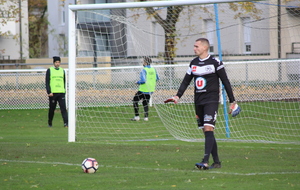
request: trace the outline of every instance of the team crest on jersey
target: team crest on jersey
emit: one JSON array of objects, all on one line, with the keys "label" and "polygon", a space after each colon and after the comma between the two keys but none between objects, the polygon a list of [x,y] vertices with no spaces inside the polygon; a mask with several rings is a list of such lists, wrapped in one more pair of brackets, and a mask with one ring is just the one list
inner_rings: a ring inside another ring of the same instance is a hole
[{"label": "team crest on jersey", "polygon": [[205,68],[206,72],[211,73],[213,71],[212,67],[208,66],[206,67]]},{"label": "team crest on jersey", "polygon": [[202,77],[198,77],[195,81],[195,85],[198,90],[203,90],[201,89],[205,88],[206,84],[206,79]]}]

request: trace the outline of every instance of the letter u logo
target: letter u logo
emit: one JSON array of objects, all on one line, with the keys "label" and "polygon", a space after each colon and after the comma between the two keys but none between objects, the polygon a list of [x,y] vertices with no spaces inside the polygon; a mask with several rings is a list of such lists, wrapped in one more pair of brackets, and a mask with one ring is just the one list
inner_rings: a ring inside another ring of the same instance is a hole
[{"label": "letter u logo", "polygon": [[200,90],[204,88],[205,88],[206,84],[206,82],[205,78],[201,77],[198,77],[195,81],[195,85],[198,90]]}]

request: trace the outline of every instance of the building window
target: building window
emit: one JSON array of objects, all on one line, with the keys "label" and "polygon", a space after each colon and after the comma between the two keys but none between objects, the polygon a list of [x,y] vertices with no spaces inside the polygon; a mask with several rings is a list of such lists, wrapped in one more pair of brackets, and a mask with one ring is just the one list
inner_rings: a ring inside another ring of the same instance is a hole
[{"label": "building window", "polygon": [[[94,11],[98,14],[94,14],[94,20],[101,22],[110,22],[110,10],[108,9],[104,10],[96,10]],[[95,0],[95,3],[108,3],[108,0]]]},{"label": "building window", "polygon": [[249,44],[245,44],[246,53],[247,52],[251,52],[251,45]]},{"label": "building window", "polygon": [[111,50],[109,48],[109,41],[108,43],[109,38],[107,34],[99,34],[95,36],[97,51],[107,51]]},{"label": "building window", "polygon": [[[105,9],[103,10],[93,10],[85,11],[87,10],[78,11],[78,22],[81,23],[87,23],[85,22],[92,23],[97,23],[106,22],[110,22],[110,11],[109,9]],[[106,0],[94,0],[94,4],[104,3],[108,3],[110,1]],[[91,4],[93,2],[87,2]]]},{"label": "building window", "polygon": [[214,39],[215,29],[215,25],[212,19],[207,19],[206,21],[205,19],[206,34],[208,41],[209,39],[210,45],[209,52],[212,53],[214,53]]},{"label": "building window", "polygon": [[242,17],[242,22],[243,32],[244,40],[243,45],[244,43],[244,52],[247,53],[251,53],[251,27],[250,18],[248,17],[244,17],[243,19]]}]

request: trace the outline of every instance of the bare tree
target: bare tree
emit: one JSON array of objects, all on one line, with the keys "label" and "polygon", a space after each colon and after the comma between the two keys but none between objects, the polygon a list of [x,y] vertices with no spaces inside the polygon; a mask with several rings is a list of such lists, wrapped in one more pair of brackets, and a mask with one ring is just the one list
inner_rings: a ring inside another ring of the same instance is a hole
[{"label": "bare tree", "polygon": [[[183,10],[183,6],[170,6],[168,7],[167,8],[167,15],[165,19],[163,19],[153,7],[149,7],[145,8],[146,11],[148,15],[153,16],[158,24],[160,24],[163,29],[164,29],[165,35],[165,48],[164,55],[165,63],[168,64],[174,64],[175,51],[176,43],[176,34],[177,36],[176,29],[176,23],[178,22],[180,14]],[[142,2],[146,0],[140,0]]]},{"label": "bare tree", "polygon": [[[154,18],[157,23],[164,29],[165,43],[164,56],[164,60],[166,64],[174,64],[174,59],[176,55],[176,50],[177,38],[176,40],[177,34],[176,24],[179,20],[180,14],[184,13],[184,6],[171,6],[167,7],[166,17],[165,19],[152,7],[148,7],[144,8],[146,11],[150,18]],[[229,8],[236,12],[235,18],[237,18],[245,13],[249,13],[252,17],[258,19],[258,14],[259,10],[257,9],[256,8],[254,3],[252,2],[241,2],[237,3],[229,3]],[[213,16],[206,7],[201,7],[201,9],[194,10],[191,6],[186,6],[190,9],[188,11],[192,16],[194,11],[198,11],[200,10]],[[145,2],[148,0],[138,0],[141,2]]]}]

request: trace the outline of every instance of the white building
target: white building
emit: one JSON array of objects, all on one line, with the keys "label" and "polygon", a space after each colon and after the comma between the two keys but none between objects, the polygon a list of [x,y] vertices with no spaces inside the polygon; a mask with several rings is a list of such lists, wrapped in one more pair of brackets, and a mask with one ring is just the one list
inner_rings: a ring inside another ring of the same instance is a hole
[{"label": "white building", "polygon": [[[68,55],[68,47],[67,43],[68,39],[68,5],[72,4],[73,5],[80,1],[72,0],[67,0],[63,1],[59,0],[48,0],[48,10],[49,32],[49,36],[48,40],[49,48],[49,57],[53,56],[58,55],[63,57]],[[107,0],[83,0],[79,3],[84,4],[106,3],[109,1]]]},{"label": "white building", "polygon": [[[29,43],[28,20],[28,10],[27,1],[17,0],[10,0],[12,1],[7,1],[0,5],[0,59],[5,60],[19,60],[22,56],[23,60],[29,57]],[[21,12],[21,15],[18,13]]]},{"label": "white building", "polygon": [[67,56],[67,52],[66,52],[68,48],[67,46],[68,24],[68,5],[71,4],[75,4],[76,0],[68,0],[64,1],[56,0],[49,0],[47,1],[48,13],[48,18],[49,24],[48,29],[49,33],[48,38],[49,53],[49,57],[58,56]]},{"label": "white building", "polygon": [[[300,28],[299,24],[300,20],[299,2],[295,0],[284,3],[280,6],[277,5],[277,0],[270,0],[255,3],[258,10],[253,10],[247,13],[235,12],[230,9],[228,4],[219,4],[218,11],[221,45],[222,52],[225,60],[269,59],[288,58],[300,58]],[[146,14],[141,14],[137,17],[138,10],[126,10],[121,13],[116,10],[106,11],[99,11],[94,14],[82,11],[77,14],[78,20],[77,27],[82,29],[77,36],[77,45],[78,55],[83,57],[104,56],[120,57],[127,56],[137,56],[137,51],[143,50],[145,54],[155,57],[161,55],[164,51],[164,32],[162,27],[153,18],[149,18]],[[178,39],[176,47],[176,56],[182,57],[187,56],[194,56],[193,46],[194,40],[200,37],[205,37],[209,39],[211,43],[211,53],[218,55],[218,39],[215,27],[216,20],[214,6],[210,5],[198,5],[182,13],[176,25],[178,35]],[[48,19],[50,23],[49,30],[49,57],[56,55],[67,56],[68,18],[68,4],[75,4],[75,0],[68,0],[64,1],[56,0],[48,0]],[[101,14],[118,15],[124,14],[127,19],[128,24],[122,22],[118,25],[112,22],[107,26],[109,19],[105,19]],[[108,3],[115,2],[110,0],[81,0],[79,4]],[[126,26],[130,23],[141,30],[146,32],[142,34],[138,33],[134,34]],[[166,8],[158,8],[158,13],[165,16]],[[141,45],[136,45],[137,41]]]}]

